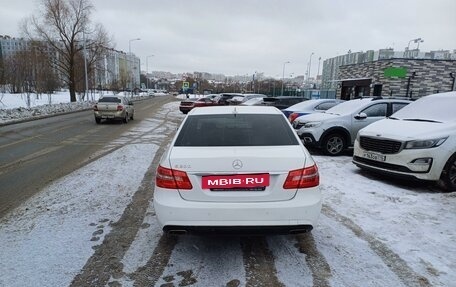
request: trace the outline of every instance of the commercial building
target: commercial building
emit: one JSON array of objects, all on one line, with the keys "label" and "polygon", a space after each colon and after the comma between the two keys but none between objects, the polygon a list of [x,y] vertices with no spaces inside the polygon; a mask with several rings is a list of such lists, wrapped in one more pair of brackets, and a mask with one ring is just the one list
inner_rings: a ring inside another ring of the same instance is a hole
[{"label": "commercial building", "polygon": [[336,97],[346,100],[362,96],[391,96],[418,97],[437,92],[450,91],[455,89],[454,78],[456,74],[456,51],[451,52],[447,50],[421,52],[417,49],[397,52],[392,49],[383,49],[378,51],[373,51],[350,53],[325,60],[323,64],[322,89],[331,89],[336,90]]}]

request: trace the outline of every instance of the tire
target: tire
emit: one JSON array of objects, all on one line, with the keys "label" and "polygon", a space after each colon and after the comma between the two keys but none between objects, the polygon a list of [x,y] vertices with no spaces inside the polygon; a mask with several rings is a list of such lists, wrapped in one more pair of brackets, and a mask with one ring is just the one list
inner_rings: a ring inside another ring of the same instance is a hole
[{"label": "tire", "polygon": [[445,165],[440,178],[439,184],[446,192],[456,191],[456,154],[455,154],[450,157],[450,158]]},{"label": "tire", "polygon": [[97,124],[100,124],[101,122],[101,118],[97,118],[96,116],[95,120]]},{"label": "tire", "polygon": [[130,120],[134,120],[134,114],[132,114],[130,118]]},{"label": "tire", "polygon": [[344,137],[340,134],[338,133],[334,133],[326,136],[322,142],[321,148],[326,155],[334,156],[338,156],[342,154],[346,148],[346,141]]},{"label": "tire", "polygon": [[126,113],[124,118],[123,121],[125,124],[128,123],[129,119],[129,117],[128,113]]}]

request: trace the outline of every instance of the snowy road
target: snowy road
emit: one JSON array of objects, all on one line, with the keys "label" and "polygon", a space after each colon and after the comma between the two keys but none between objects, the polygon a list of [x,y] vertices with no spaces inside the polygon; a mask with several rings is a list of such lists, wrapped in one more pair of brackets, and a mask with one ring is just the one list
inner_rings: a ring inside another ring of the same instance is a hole
[{"label": "snowy road", "polygon": [[10,213],[0,221],[0,286],[351,286],[455,286],[456,278],[456,193],[441,193],[433,187],[408,184],[363,174],[352,164],[349,156],[332,158],[316,155],[315,159],[320,167],[324,205],[318,226],[309,234],[294,236],[224,237],[164,236],[159,228],[151,205],[153,194],[152,183],[157,162],[183,116],[178,111],[176,102],[164,106],[161,113],[145,120],[99,152],[114,151],[56,181]]}]

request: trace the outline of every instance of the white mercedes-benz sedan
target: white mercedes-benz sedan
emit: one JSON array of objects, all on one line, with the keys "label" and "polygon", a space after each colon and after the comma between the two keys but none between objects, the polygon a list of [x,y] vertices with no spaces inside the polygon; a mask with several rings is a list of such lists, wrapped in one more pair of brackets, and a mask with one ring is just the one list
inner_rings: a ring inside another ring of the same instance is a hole
[{"label": "white mercedes-benz sedan", "polygon": [[278,234],[309,232],[316,223],[321,210],[322,198],[319,186],[319,175],[317,165],[296,134],[284,114],[274,107],[252,106],[220,106],[207,108],[205,107],[193,109],[183,121],[169,147],[164,154],[156,171],[154,198],[154,206],[158,221],[164,232],[175,234],[192,233],[247,233]]}]

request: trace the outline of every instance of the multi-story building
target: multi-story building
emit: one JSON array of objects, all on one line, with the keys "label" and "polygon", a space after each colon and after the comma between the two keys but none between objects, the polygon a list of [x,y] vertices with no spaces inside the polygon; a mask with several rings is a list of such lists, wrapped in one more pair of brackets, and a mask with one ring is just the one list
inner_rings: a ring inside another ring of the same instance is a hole
[{"label": "multi-story building", "polygon": [[20,51],[22,51],[27,50],[30,42],[22,38],[17,38],[11,37],[7,35],[3,36],[4,35],[0,35],[0,56],[3,60],[4,59]]},{"label": "multi-story building", "polygon": [[[105,53],[97,63],[95,63],[95,68],[91,79],[89,79],[91,87],[106,88],[110,88],[114,85],[118,88],[124,88],[128,89],[137,88],[140,86],[140,59],[132,53],[130,54],[112,49],[107,49]],[[26,39],[0,35],[0,58],[5,59],[20,51],[24,51],[30,48],[31,42]],[[47,50],[51,58],[56,58],[61,56],[57,53],[53,53],[49,47]],[[63,77],[58,72],[59,78]]]}]

